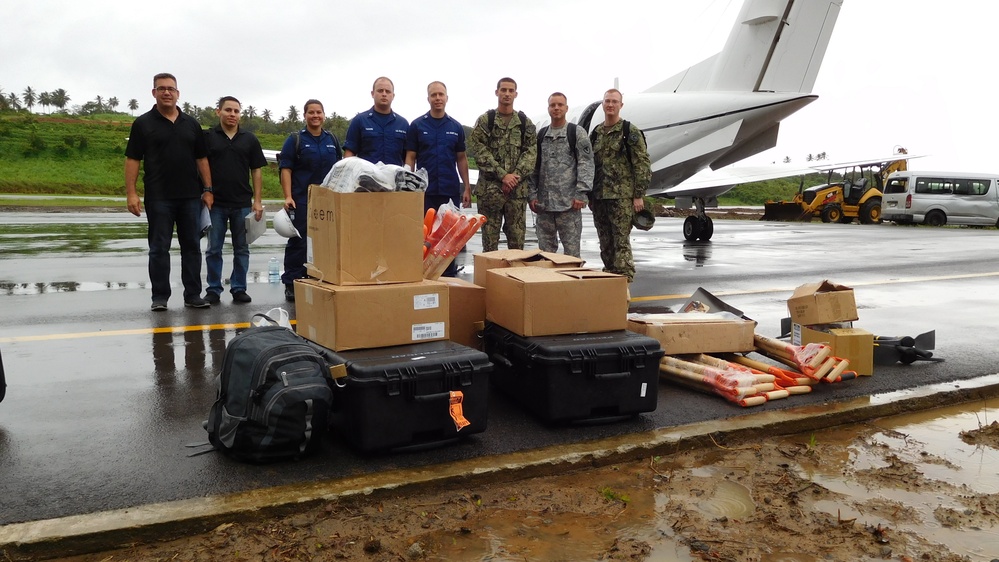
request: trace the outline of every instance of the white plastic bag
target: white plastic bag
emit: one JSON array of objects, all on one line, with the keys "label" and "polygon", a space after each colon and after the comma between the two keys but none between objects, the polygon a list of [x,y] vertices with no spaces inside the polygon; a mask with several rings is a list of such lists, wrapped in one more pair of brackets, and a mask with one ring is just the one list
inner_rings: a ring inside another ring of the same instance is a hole
[{"label": "white plastic bag", "polygon": [[359,184],[357,179],[363,174],[374,174],[377,170],[377,166],[359,157],[352,157],[343,159],[335,163],[321,184],[323,186],[340,193],[348,193],[356,191]]}]

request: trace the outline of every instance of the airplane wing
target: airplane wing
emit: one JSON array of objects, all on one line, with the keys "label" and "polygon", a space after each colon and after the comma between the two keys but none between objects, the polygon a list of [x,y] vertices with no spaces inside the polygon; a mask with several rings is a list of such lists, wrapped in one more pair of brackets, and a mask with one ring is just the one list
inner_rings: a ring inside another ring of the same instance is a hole
[{"label": "airplane wing", "polygon": [[895,161],[919,158],[923,155],[896,154],[883,158],[875,158],[832,163],[823,163],[806,166],[773,165],[769,166],[731,166],[715,170],[703,170],[676,186],[651,195],[669,198],[701,198],[707,200],[714,199],[730,190],[737,185],[787,177],[858,167],[884,166]]}]

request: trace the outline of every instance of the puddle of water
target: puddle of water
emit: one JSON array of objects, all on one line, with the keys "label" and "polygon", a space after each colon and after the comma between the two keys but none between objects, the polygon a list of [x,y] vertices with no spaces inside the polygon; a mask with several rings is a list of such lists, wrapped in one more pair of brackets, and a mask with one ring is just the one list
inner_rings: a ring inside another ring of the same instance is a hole
[{"label": "puddle of water", "polygon": [[[815,437],[816,442],[841,446],[847,454],[837,462],[801,467],[802,475],[832,491],[846,496],[845,500],[816,502],[815,507],[833,516],[918,534],[934,542],[947,545],[956,553],[975,561],[990,562],[999,552],[999,529],[981,529],[958,521],[942,523],[937,514],[946,521],[948,509],[960,514],[971,514],[976,508],[965,504],[961,499],[976,494],[996,494],[999,489],[999,451],[986,446],[969,445],[959,439],[960,432],[979,428],[999,418],[999,410],[986,407],[979,403],[953,406],[878,420],[867,426],[852,426],[819,432]],[[917,492],[887,485],[870,488],[858,482],[853,473],[892,467],[891,456],[914,466],[917,473],[898,475],[902,479],[920,479]],[[871,499],[883,500],[882,509],[871,509]],[[937,483],[955,486],[957,493],[940,487]],[[857,439],[858,435],[870,432],[866,438]]]},{"label": "puddle of water", "polygon": [[[693,457],[663,458],[656,471],[678,479],[682,473],[688,484],[683,491],[673,490],[669,495],[657,490],[644,465],[623,465],[617,473],[601,469],[553,479],[550,505],[562,508],[561,512],[521,504],[483,512],[479,518],[469,522],[466,534],[442,533],[419,538],[434,544],[432,560],[508,561],[596,560],[612,551],[620,558],[661,562],[701,560],[673,529],[677,514],[669,506],[681,502],[710,518],[736,525],[759,515],[751,490],[740,481],[751,481],[752,466],[733,466],[721,450],[706,450]],[[888,538],[910,532],[947,548],[973,562],[991,562],[999,551],[999,528],[979,528],[957,519],[975,509],[986,510],[988,506],[968,507],[961,499],[974,494],[995,494],[999,486],[999,451],[965,444],[958,436],[959,431],[975,429],[999,417],[999,411],[978,405],[964,405],[876,420],[873,424],[848,426],[785,438],[789,445],[823,447],[821,466],[808,465],[809,455],[802,455],[800,466],[790,463],[793,471],[843,497],[817,500],[812,506],[842,520],[856,520],[856,525],[886,528]],[[893,471],[896,465],[911,471],[899,477],[920,479],[914,492],[887,485],[867,486],[856,478],[857,472],[888,468]],[[580,500],[578,510],[559,493],[578,493],[581,485],[609,500],[595,508]],[[820,562],[820,557],[788,551],[764,553],[759,562]]]}]

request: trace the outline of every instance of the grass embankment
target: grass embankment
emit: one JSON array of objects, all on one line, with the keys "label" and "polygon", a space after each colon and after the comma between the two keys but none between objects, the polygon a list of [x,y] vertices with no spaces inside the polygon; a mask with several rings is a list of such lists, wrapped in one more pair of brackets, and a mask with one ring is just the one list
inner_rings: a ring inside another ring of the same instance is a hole
[{"label": "grass embankment", "polygon": [[[9,194],[90,195],[124,196],[123,172],[125,147],[132,119],[120,114],[82,118],[17,114],[0,116],[0,193]],[[763,205],[766,201],[789,200],[798,190],[799,178],[786,178],[738,186],[720,198],[720,205],[731,206]],[[263,198],[268,199],[283,199],[276,165],[270,164],[263,174]],[[282,134],[257,134],[262,146],[267,149],[279,150],[287,135]],[[93,201],[60,201],[59,205],[94,205]],[[806,178],[805,186],[824,182],[820,176]],[[25,205],[40,206],[38,201],[23,200]],[[17,200],[5,200],[5,205],[18,205]]]},{"label": "grass embankment", "polygon": [[[0,193],[13,194],[101,195],[124,196],[124,151],[132,120],[118,115],[107,118],[81,118],[46,116],[7,115],[0,117]],[[272,165],[263,173],[263,198],[282,198],[276,166]],[[261,134],[259,136],[263,148],[279,150],[286,135]],[[32,201],[30,205],[38,205],[38,201]]]}]

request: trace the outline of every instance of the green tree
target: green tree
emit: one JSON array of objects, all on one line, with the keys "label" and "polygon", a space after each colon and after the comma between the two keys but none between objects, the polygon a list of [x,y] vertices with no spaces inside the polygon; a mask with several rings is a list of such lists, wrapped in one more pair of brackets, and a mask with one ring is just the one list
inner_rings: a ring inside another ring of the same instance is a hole
[{"label": "green tree", "polygon": [[60,88],[55,90],[52,94],[52,104],[60,110],[65,109],[71,99],[65,89]]},{"label": "green tree", "polygon": [[96,109],[95,111],[96,113],[103,112],[104,108],[104,100],[102,96],[98,95],[95,99],[94,101],[96,105]]},{"label": "green tree", "polygon": [[129,100],[128,105],[129,110],[131,111],[134,116],[134,111],[138,109],[139,105],[137,99],[133,98]]},{"label": "green tree", "polygon": [[24,102],[24,105],[30,113],[37,100],[37,95],[34,89],[29,86],[27,86],[22,94],[22,98]]},{"label": "green tree", "polygon": [[19,110],[21,108],[20,101],[16,93],[10,92],[7,97],[8,108],[15,111]]},{"label": "green tree", "polygon": [[247,119],[252,119],[257,116],[256,115],[256,109],[254,106],[251,105],[247,106],[245,112],[244,112]]},{"label": "green tree", "polygon": [[192,105],[188,102],[184,102],[182,105],[182,111],[187,114],[192,115],[193,113]]},{"label": "green tree", "polygon": [[262,119],[266,122],[271,122],[272,117],[271,112],[269,109],[265,109],[262,113],[261,115]]},{"label": "green tree", "polygon": [[297,122],[299,119],[299,114],[297,108],[292,104],[289,108],[287,115],[287,120],[291,122]]},{"label": "green tree", "polygon": [[109,98],[107,102],[108,107],[114,112],[119,104],[119,102],[118,98],[113,96],[114,97]]},{"label": "green tree", "polygon": [[38,103],[44,108],[47,113],[48,107],[52,105],[51,93],[47,92],[41,92],[38,97]]}]

